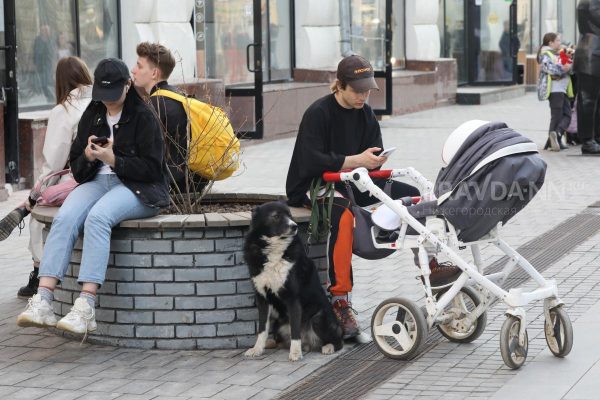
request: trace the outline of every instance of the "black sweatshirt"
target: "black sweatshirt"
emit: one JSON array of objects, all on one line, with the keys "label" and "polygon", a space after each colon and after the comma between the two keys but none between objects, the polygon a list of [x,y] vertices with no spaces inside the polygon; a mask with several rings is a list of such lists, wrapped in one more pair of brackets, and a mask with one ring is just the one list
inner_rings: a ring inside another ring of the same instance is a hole
[{"label": "black sweatshirt", "polygon": [[326,171],[339,171],[342,167],[346,156],[359,154],[371,147],[383,148],[380,127],[372,110],[366,103],[362,109],[347,109],[342,107],[335,98],[334,94],[330,94],[316,101],[306,110],[301,121],[286,181],[286,191],[289,205],[294,206],[310,205],[306,193],[310,187],[311,180]]}]

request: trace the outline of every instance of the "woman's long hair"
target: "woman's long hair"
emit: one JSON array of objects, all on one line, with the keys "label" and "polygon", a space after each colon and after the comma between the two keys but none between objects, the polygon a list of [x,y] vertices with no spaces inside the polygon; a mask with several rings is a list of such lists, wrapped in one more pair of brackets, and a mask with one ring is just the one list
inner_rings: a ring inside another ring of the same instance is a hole
[{"label": "woman's long hair", "polygon": [[56,104],[65,104],[65,102],[70,102],[70,93],[72,90],[81,86],[92,84],[92,79],[88,68],[84,61],[77,57],[71,56],[60,59],[57,64],[55,80],[56,98]]},{"label": "woman's long hair", "polygon": [[547,32],[543,37],[542,43],[539,48],[537,53],[537,57],[536,59],[540,64],[540,58],[541,50],[544,46],[548,46],[551,42],[555,41],[559,34],[554,32]]}]

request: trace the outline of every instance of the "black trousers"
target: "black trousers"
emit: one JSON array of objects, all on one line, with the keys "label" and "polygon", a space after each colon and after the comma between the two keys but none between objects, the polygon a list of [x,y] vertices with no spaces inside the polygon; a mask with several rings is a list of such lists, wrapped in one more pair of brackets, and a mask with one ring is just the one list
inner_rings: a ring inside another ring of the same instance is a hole
[{"label": "black trousers", "polygon": [[[333,296],[344,295],[352,291],[353,283],[352,267],[351,263],[352,255],[352,247],[354,228],[354,217],[351,211],[351,203],[347,196],[347,188],[344,183],[336,184],[336,190],[346,197],[335,197],[333,203],[330,219],[331,224],[328,245],[328,257],[329,291]],[[390,198],[397,199],[407,196],[420,196],[419,190],[415,187],[402,182],[393,181],[391,187]],[[369,196],[368,192],[362,193],[354,186],[350,185],[353,194],[357,204],[362,207],[374,204],[380,201],[379,199]],[[387,179],[373,179],[374,184],[383,189],[386,184]]]},{"label": "black trousers", "polygon": [[555,93],[551,93],[549,97],[549,103],[551,111],[551,119],[549,129],[549,131],[554,131],[561,135],[565,132],[569,125],[571,120],[571,107],[570,102],[566,94],[557,92]]},{"label": "black trousers", "polygon": [[600,140],[600,118],[599,114],[600,88],[600,77],[578,73],[577,113],[578,133],[580,140],[583,142],[593,139]]}]

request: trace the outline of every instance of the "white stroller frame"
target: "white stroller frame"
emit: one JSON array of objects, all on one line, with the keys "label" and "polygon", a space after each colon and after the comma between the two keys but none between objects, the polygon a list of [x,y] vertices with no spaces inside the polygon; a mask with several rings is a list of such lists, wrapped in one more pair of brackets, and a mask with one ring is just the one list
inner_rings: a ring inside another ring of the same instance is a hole
[{"label": "white stroller frame", "polygon": [[[441,333],[451,341],[462,342],[471,342],[481,335],[485,327],[487,309],[493,304],[496,297],[508,306],[500,337],[500,348],[504,362],[511,368],[519,368],[525,362],[528,346],[526,313],[523,306],[537,300],[544,300],[545,330],[546,340],[552,353],[558,357],[564,357],[570,352],[573,341],[572,327],[568,316],[562,307],[555,281],[546,279],[524,258],[499,237],[500,224],[479,240],[471,242],[459,242],[454,227],[444,218],[447,228],[439,229],[440,219],[437,215],[427,216],[425,226],[412,216],[402,202],[391,198],[372,181],[371,177],[394,179],[404,177],[412,178],[425,198],[433,199],[433,184],[413,168],[369,172],[364,168],[358,168],[352,171],[335,173],[328,172],[323,175],[324,180],[350,182],[362,192],[366,192],[378,199],[400,217],[399,236],[393,243],[378,243],[375,239],[380,228],[374,227],[370,232],[375,248],[400,250],[406,248],[418,249],[418,256],[426,298],[426,314],[410,300],[401,298],[388,299],[379,305],[373,314],[372,333],[376,344],[386,356],[399,359],[409,359],[416,355],[427,336],[428,329],[437,326]],[[445,256],[463,271],[457,280],[449,287],[438,293],[432,291],[430,280],[429,254],[427,247]],[[510,258],[500,272],[485,274],[479,245],[493,244]],[[501,286],[516,266],[520,267],[537,283],[538,288],[531,291],[515,288],[504,290]],[[470,246],[475,266],[467,262],[457,254],[456,249]],[[397,319],[384,325],[383,318],[390,305],[398,308]],[[457,297],[461,292],[471,298],[474,308],[468,310],[461,295]],[[407,235],[408,226],[417,231],[419,235]],[[468,286],[478,285],[479,295]],[[406,315],[413,321],[406,321]],[[446,309],[454,302],[453,308]]]}]

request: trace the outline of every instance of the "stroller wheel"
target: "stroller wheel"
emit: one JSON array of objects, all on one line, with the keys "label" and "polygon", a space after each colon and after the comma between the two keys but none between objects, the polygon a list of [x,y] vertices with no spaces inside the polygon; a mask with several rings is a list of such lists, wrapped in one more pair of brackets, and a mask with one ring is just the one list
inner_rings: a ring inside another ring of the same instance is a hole
[{"label": "stroller wheel", "polygon": [[525,331],[525,340],[522,346],[519,343],[519,332],[521,320],[515,316],[509,315],[502,326],[500,334],[500,349],[503,360],[508,367],[512,369],[518,369],[523,365],[527,357],[528,349],[528,338],[527,331]]},{"label": "stroller wheel", "polygon": [[416,355],[427,337],[428,331],[427,323],[420,308],[413,301],[402,298],[391,298],[382,302],[376,309],[373,314],[371,324],[371,329],[375,344],[382,353],[390,358],[404,360],[410,359]]},{"label": "stroller wheel", "polygon": [[[484,311],[470,327],[466,328],[461,326],[461,322],[482,302],[474,289],[464,286],[451,302],[444,310],[444,312],[454,315],[453,319],[446,323],[437,325],[437,328],[442,335],[452,342],[465,343],[469,343],[481,336],[485,329],[487,321],[487,311]],[[446,289],[435,294],[436,300],[440,298],[448,289]]]},{"label": "stroller wheel", "polygon": [[573,328],[569,317],[566,311],[561,307],[557,307],[549,310],[550,317],[550,321],[545,321],[545,335],[546,341],[551,352],[557,357],[564,357],[570,353],[573,343]]}]

